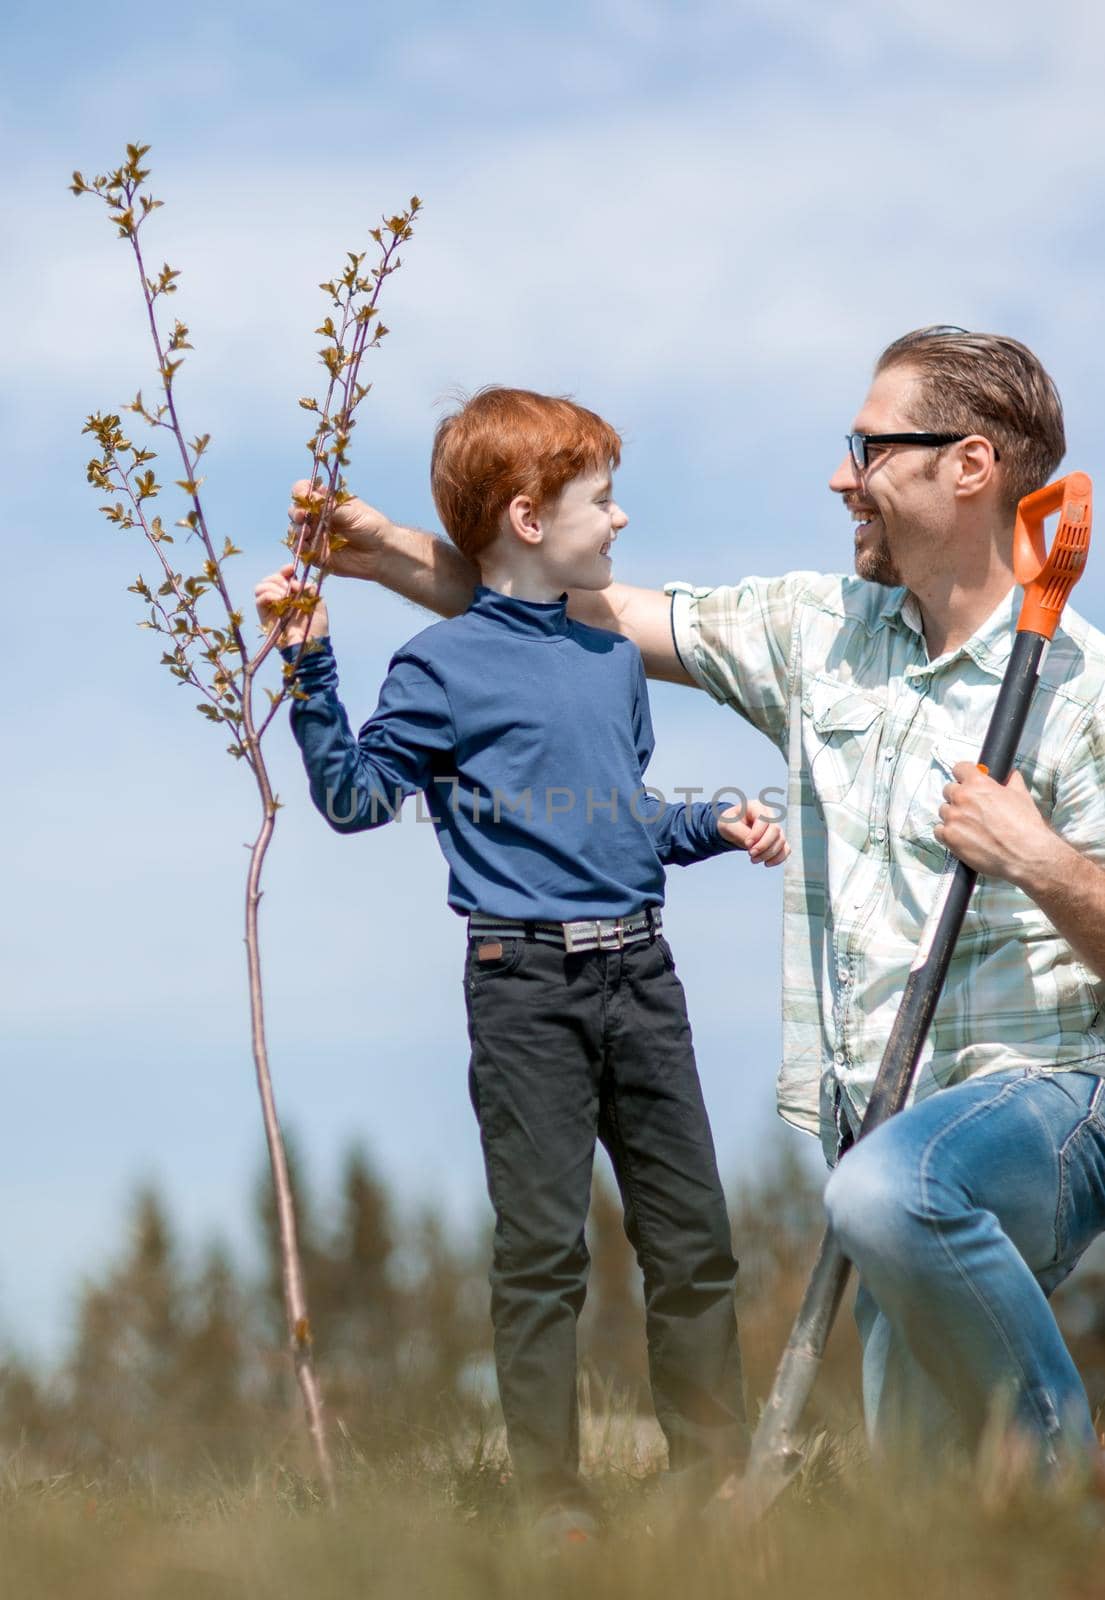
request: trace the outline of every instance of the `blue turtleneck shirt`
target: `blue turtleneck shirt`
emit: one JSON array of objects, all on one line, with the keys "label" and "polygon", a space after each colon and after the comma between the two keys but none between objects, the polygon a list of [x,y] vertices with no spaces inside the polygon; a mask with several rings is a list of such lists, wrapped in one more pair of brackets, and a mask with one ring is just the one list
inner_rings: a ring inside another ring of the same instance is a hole
[{"label": "blue turtleneck shirt", "polygon": [[[395,653],[373,714],[355,738],[338,694],[337,666],[328,636],[303,653],[295,685],[308,698],[291,702],[290,722],[307,770],[313,802],[337,832],[354,833],[394,819],[404,799],[421,790],[450,870],[447,901],[460,914],[478,911],[505,918],[559,921],[616,917],[664,903],[664,866],[688,864],[733,848],[720,836],[712,804],[670,804],[645,791],[643,775],[655,747],[643,663],[637,646],[622,636],[569,619],[566,595],[551,603],[519,600],[481,585],[465,614],[430,626]],[[294,645],[280,651],[288,663],[299,653]]]}]

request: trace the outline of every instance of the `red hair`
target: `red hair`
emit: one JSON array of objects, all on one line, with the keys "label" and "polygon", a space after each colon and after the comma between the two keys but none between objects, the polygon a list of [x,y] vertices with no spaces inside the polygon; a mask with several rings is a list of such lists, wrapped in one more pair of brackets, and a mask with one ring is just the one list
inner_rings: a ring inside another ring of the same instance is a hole
[{"label": "red hair", "polygon": [[431,463],[431,484],[434,501],[446,532],[461,552],[473,562],[498,533],[500,517],[515,496],[528,495],[538,511],[555,502],[569,482],[584,473],[618,466],[622,441],[615,429],[596,414],[563,397],[552,397],[524,390],[492,386],[478,391],[454,414],[443,419],[436,430]]}]

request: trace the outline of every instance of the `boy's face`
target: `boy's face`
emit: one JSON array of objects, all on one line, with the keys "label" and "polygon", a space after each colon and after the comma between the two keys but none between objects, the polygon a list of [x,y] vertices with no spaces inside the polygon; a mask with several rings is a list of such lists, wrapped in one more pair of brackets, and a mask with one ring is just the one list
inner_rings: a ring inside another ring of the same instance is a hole
[{"label": "boy's face", "polygon": [[619,531],[627,525],[628,518],[614,500],[611,471],[603,468],[582,475],[568,483],[557,501],[543,510],[537,519],[543,535],[539,547],[545,576],[560,589],[602,590],[612,582],[611,547]]}]

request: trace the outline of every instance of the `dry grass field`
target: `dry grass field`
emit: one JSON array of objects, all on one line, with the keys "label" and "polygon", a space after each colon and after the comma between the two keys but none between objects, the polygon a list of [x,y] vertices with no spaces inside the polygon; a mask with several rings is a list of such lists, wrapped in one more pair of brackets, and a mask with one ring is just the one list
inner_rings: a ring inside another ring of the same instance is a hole
[{"label": "dry grass field", "polygon": [[459,1600],[578,1595],[607,1600],[712,1600],[736,1595],[777,1600],[938,1600],[1084,1599],[1105,1593],[1105,1536],[1093,1506],[1073,1491],[1043,1495],[1009,1487],[998,1463],[934,1483],[917,1474],[874,1472],[857,1443],[820,1436],[809,1470],[784,1502],[757,1528],[688,1516],[669,1505],[651,1465],[655,1446],[647,1431],[618,1415],[590,1418],[586,1432],[588,1465],[606,1523],[603,1537],[549,1556],[513,1513],[502,1460],[492,1441],[432,1458],[423,1451],[370,1464],[345,1451],[340,1509],[324,1510],[305,1479],[275,1461],[231,1482],[214,1472],[168,1489],[134,1469],[97,1478],[74,1473],[37,1480],[17,1458],[8,1467],[0,1500],[0,1593],[36,1600],[346,1600],[363,1595],[385,1600],[438,1596]]},{"label": "dry grass field", "polygon": [[[340,1507],[331,1513],[316,1496],[287,1359],[279,1347],[279,1286],[217,1253],[193,1270],[181,1256],[171,1219],[153,1195],[140,1196],[114,1262],[82,1290],[69,1353],[49,1372],[0,1354],[0,1600],[422,1600],[534,1600],[570,1594],[605,1600],[760,1600],[1084,1600],[1105,1594],[1105,1508],[1070,1486],[1043,1492],[1017,1481],[1008,1452],[995,1445],[977,1466],[950,1469],[937,1481],[919,1460],[872,1467],[859,1423],[857,1341],[846,1311],[836,1329],[808,1417],[813,1441],[803,1474],[771,1514],[755,1528],[684,1513],[664,1486],[662,1441],[648,1411],[643,1328],[636,1274],[611,1195],[597,1187],[591,1222],[592,1286],[581,1328],[584,1463],[602,1512],[603,1536],[549,1557],[517,1514],[490,1382],[485,1240],[455,1247],[436,1219],[403,1228],[364,1163],[351,1162],[338,1203],[325,1207],[301,1190],[320,1357],[340,1475]],[[741,1264],[740,1318],[747,1387],[753,1407],[765,1396],[822,1227],[818,1188],[784,1153],[735,1199],[733,1223]],[[1056,1297],[1060,1319],[1096,1406],[1105,1401],[1105,1276],[1089,1262]]]}]

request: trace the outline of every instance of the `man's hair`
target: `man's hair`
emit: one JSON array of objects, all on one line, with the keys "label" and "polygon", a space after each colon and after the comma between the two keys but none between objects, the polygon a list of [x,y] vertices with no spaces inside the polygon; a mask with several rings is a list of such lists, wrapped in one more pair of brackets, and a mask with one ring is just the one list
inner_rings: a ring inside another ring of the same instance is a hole
[{"label": "man's hair", "polygon": [[457,412],[443,419],[436,430],[431,463],[431,484],[434,501],[447,534],[464,555],[474,562],[498,532],[500,516],[516,495],[530,496],[538,512],[554,503],[570,481],[584,473],[614,468],[620,463],[621,438],[614,428],[594,413],[563,397],[552,397],[524,390],[490,386],[469,397]]},{"label": "man's hair", "polygon": [[946,433],[977,434],[989,439],[1000,454],[1001,501],[1011,512],[1023,496],[1043,486],[1053,476],[1066,450],[1061,402],[1055,385],[1034,353],[1010,337],[931,326],[908,333],[888,346],[876,362],[876,374],[895,366],[908,366],[918,373],[921,381],[910,414],[923,430]]}]

